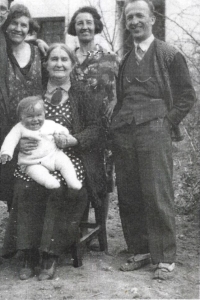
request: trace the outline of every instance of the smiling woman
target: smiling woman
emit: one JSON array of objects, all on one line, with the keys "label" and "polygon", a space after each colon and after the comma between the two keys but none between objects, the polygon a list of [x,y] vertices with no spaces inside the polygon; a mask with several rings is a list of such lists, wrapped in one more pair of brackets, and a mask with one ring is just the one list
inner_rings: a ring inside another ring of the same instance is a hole
[{"label": "smiling woman", "polygon": [[54,51],[53,49],[49,58],[48,66],[47,67],[47,71],[49,72],[49,76],[50,78],[54,78],[54,80],[60,81],[65,80],[66,77],[70,75],[69,74],[71,71],[72,67],[72,63],[70,58],[69,57],[69,56],[65,50],[61,48],[55,48]]},{"label": "smiling woman", "polygon": [[26,97],[35,95],[42,94],[41,66],[41,61],[39,52],[37,48],[25,42],[25,40],[28,34],[38,30],[38,27],[34,20],[32,19],[29,11],[27,7],[23,5],[17,4],[11,7],[8,17],[4,25],[4,29],[6,32],[7,43],[8,61],[8,78],[9,100],[9,107],[11,126],[17,123],[18,119],[16,113],[16,109],[18,104],[20,100]]},{"label": "smiling woman", "polygon": [[20,44],[23,42],[29,31],[29,18],[25,16],[21,16],[21,17],[17,19],[13,19],[9,25],[7,29],[7,35],[11,42],[16,44]]},{"label": "smiling woman", "polygon": [[[5,33],[7,43],[6,64],[7,70],[5,70],[7,87],[9,97],[7,102],[9,107],[7,108],[8,114],[6,124],[4,131],[4,138],[10,130],[18,121],[18,117],[16,113],[16,109],[19,101],[26,97],[42,94],[41,57],[40,59],[40,54],[37,48],[25,42],[25,39],[30,32],[37,31],[38,27],[32,19],[29,10],[23,5],[18,5],[20,4],[13,5],[8,14],[8,1],[0,0],[0,9],[7,13],[3,15],[7,19],[3,25],[3,30]],[[13,160],[4,166],[1,166],[1,191],[2,195],[7,195],[9,190],[12,194],[13,186],[13,175],[17,159],[15,155]],[[12,196],[5,196],[9,210],[11,204]],[[2,12],[0,15],[2,23]],[[2,61],[1,63],[1,69],[2,67]],[[1,43],[0,47],[2,47]]]}]

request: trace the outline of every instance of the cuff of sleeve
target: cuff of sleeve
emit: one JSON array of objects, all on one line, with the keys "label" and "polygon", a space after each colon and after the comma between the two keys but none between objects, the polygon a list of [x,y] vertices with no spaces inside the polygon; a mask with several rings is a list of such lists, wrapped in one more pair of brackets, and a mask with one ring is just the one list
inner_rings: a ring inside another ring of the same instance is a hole
[{"label": "cuff of sleeve", "polygon": [[166,115],[167,118],[173,126],[178,126],[180,122],[181,122],[184,117],[180,111],[175,108],[171,108],[173,109]]}]

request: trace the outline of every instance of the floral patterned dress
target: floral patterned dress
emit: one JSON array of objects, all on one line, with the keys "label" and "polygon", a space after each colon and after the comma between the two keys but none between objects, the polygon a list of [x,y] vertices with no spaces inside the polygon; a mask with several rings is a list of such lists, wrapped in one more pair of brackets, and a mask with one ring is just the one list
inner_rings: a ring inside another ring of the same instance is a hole
[{"label": "floral patterned dress", "polygon": [[9,105],[10,125],[13,126],[18,122],[18,118],[16,112],[17,107],[19,102],[24,98],[29,96],[42,95],[42,84],[41,63],[41,59],[39,51],[37,47],[30,45],[31,49],[31,55],[29,63],[23,68],[20,67],[14,56],[10,47],[8,47],[8,79],[9,101]]},{"label": "floral patterned dress", "polygon": [[[108,132],[111,119],[105,114],[109,105],[112,101],[116,101],[116,77],[118,73],[119,62],[117,56],[113,53],[111,53],[104,49],[100,46],[96,44],[96,49],[93,51],[89,51],[84,61],[80,63],[77,57],[75,65],[71,73],[71,79],[72,87],[77,91],[86,93],[86,94],[91,101],[95,102],[95,107],[98,112],[102,117],[102,123],[104,127],[105,132]],[[113,178],[114,174],[113,169],[112,153],[109,149],[105,149],[105,167],[107,178],[107,188],[108,192],[112,192],[113,188]],[[75,56],[77,50],[75,48]]]},{"label": "floral patterned dress", "polygon": [[[102,115],[104,122],[105,126],[109,126],[110,120],[105,116],[106,109],[110,102],[116,101],[116,78],[118,71],[118,65],[119,65],[117,57],[114,53],[111,53],[104,49],[100,46],[96,44],[96,50],[92,51],[88,51],[88,54],[83,62],[84,63],[79,63],[77,58],[76,63],[71,73],[71,78],[72,86],[77,90],[86,92],[91,99],[91,101],[95,101],[97,108]],[[76,54],[77,48],[74,53]]]}]

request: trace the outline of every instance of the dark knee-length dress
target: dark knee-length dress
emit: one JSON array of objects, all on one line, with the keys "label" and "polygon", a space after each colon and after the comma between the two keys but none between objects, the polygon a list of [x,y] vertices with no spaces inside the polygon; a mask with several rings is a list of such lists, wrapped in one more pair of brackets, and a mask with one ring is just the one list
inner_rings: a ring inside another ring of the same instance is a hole
[{"label": "dark knee-length dress", "polygon": [[[45,102],[47,118],[51,118],[67,127],[71,126],[70,130],[72,135],[78,140],[78,146],[68,149],[67,154],[71,159],[76,169],[78,178],[84,182],[83,187],[78,193],[71,193],[67,187],[62,183],[60,189],[49,190],[38,184],[23,174],[18,171],[14,172],[16,177],[15,182],[13,202],[6,231],[2,253],[5,258],[11,256],[18,250],[36,248],[40,250],[57,255],[61,254],[74,243],[79,233],[79,225],[83,214],[87,204],[87,192],[88,188],[94,195],[94,205],[101,205],[99,195],[106,192],[106,182],[103,158],[104,133],[97,117],[89,112],[91,107],[87,107],[87,101],[84,100],[84,95],[80,95],[75,93],[72,89],[69,93],[69,101],[62,107],[52,107],[49,103]],[[55,174],[61,180],[60,174]]]}]

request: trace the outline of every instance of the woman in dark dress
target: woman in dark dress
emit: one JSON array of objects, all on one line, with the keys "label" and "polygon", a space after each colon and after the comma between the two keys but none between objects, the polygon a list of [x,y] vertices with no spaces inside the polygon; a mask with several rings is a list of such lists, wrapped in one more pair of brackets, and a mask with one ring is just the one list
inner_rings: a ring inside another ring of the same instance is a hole
[{"label": "woman in dark dress", "polygon": [[[95,7],[85,6],[77,10],[72,17],[68,28],[68,32],[70,35],[77,36],[80,46],[74,50],[76,61],[75,65],[71,74],[72,84],[75,89],[81,92],[86,92],[98,113],[102,119],[102,126],[104,126],[105,131],[108,132],[111,118],[116,102],[116,78],[118,71],[118,60],[116,54],[109,52],[100,45],[95,43],[95,35],[101,33],[103,28],[101,17]],[[102,200],[106,208],[106,216],[108,211],[109,193],[113,192],[114,182],[114,171],[112,159],[112,154],[107,144],[104,153],[104,160],[107,178],[107,193],[101,194]],[[89,246],[91,250],[98,250],[99,248],[95,240],[92,240]],[[92,202],[92,195],[89,195],[90,198]],[[87,214],[84,218],[87,219]]]},{"label": "woman in dark dress", "polygon": [[[24,251],[24,260],[23,267],[20,271],[20,279],[26,279],[34,275],[34,269],[38,264],[41,256],[41,271],[39,275],[39,280],[50,279],[54,276],[57,258],[71,246],[76,240],[79,233],[79,225],[84,211],[87,205],[87,189],[93,194],[94,205],[99,205],[101,201],[99,195],[104,192],[106,180],[104,170],[102,151],[105,135],[101,125],[101,119],[95,113],[93,106],[84,93],[79,93],[71,87],[70,79],[69,75],[75,62],[73,54],[70,51],[64,44],[53,44],[49,49],[47,56],[46,68],[49,74],[49,79],[44,99],[46,111],[46,118],[51,119],[65,126],[69,129],[71,134],[67,137],[62,136],[58,137],[56,141],[58,146],[63,149],[71,159],[77,172],[77,176],[83,183],[83,188],[77,192],[68,189],[64,182],[59,189],[52,190],[48,190],[34,182],[18,170],[15,173],[15,183],[13,203],[5,236],[3,251],[3,257],[10,257],[19,250]],[[36,141],[24,142],[21,146],[21,150],[26,153],[37,147]],[[62,183],[62,178],[58,172],[53,173]]]},{"label": "woman in dark dress", "polygon": [[[14,4],[11,8],[6,21],[3,26],[4,28],[7,44],[7,68],[6,72],[7,80],[7,86],[9,99],[7,108],[8,114],[8,122],[2,133],[2,141],[3,143],[3,138],[18,121],[16,110],[19,101],[26,97],[42,94],[42,85],[41,62],[40,52],[37,47],[30,44],[25,41],[27,36],[38,30],[38,26],[32,18],[28,9],[26,6],[19,4]],[[1,166],[1,191],[2,199],[7,200],[8,210],[10,210],[13,190],[13,175],[17,159],[16,158],[16,153],[15,151],[14,159],[5,165]]]}]

